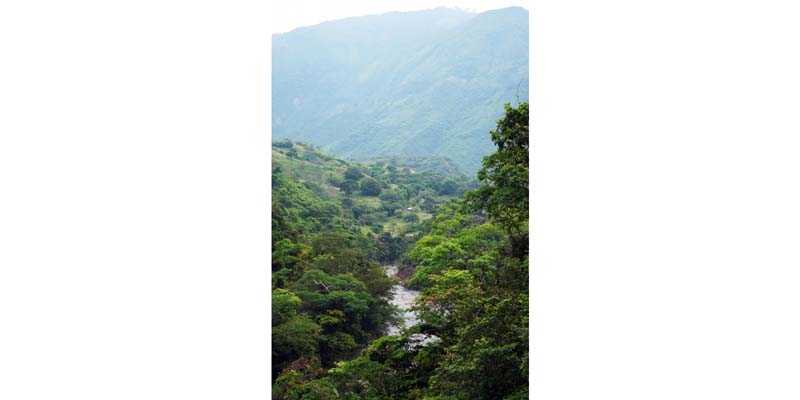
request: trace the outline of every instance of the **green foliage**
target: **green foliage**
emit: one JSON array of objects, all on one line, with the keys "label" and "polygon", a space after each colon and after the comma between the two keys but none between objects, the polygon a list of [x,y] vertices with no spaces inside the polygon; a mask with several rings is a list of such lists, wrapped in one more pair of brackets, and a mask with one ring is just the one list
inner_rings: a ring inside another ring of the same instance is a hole
[{"label": "green foliage", "polygon": [[375,340],[361,356],[352,360],[337,363],[336,367],[331,369],[326,379],[333,383],[343,399],[422,399],[427,384],[443,354],[441,348],[434,343],[423,347],[411,345],[414,341],[408,336],[386,336]]},{"label": "green foliage", "polygon": [[[487,158],[479,175],[483,185],[465,196],[467,200],[456,200],[436,193],[463,191],[470,184],[455,177],[449,181],[434,174],[417,174],[386,162],[356,166],[330,157],[311,146],[293,143],[299,158],[290,158],[278,147],[273,179],[273,242],[273,397],[277,399],[449,399],[523,399],[528,395],[528,363],[527,150],[527,103],[517,108],[506,107],[507,114],[491,135],[499,149]],[[421,322],[396,336],[382,336],[395,311],[386,301],[393,283],[379,262],[392,262],[402,259],[414,272],[405,283],[422,289],[415,307]],[[374,183],[379,191],[366,197],[343,195],[342,185],[357,180]],[[432,213],[419,215],[417,209]]]},{"label": "green foliage", "polygon": [[[515,108],[505,104],[506,116],[498,121],[497,128],[491,132],[491,136],[498,149],[490,155],[484,158],[482,166],[478,173],[478,179],[485,184],[475,191],[467,193],[466,197],[473,210],[485,210],[489,217],[505,228],[516,240],[526,242],[518,246],[527,248],[528,194],[529,166],[528,162],[529,144],[529,119],[528,104],[524,102]],[[518,258],[524,257],[525,251],[514,251]]]},{"label": "green foliage", "polygon": [[393,157],[373,159],[374,162],[382,162],[386,164],[389,177],[408,176],[413,170],[415,174],[432,174],[453,177],[457,179],[466,179],[467,177],[463,169],[456,164],[453,160],[446,156],[442,157],[438,156],[418,157],[403,157],[393,156]]},{"label": "green foliage", "polygon": [[[353,339],[356,344],[364,344],[381,333],[388,322],[392,320],[392,308],[376,292],[380,290],[384,296],[392,283],[382,274],[378,283],[373,282],[379,279],[376,275],[368,276],[365,280],[374,286],[368,288],[366,283],[350,273],[335,274],[331,275],[319,269],[309,269],[289,287],[302,301],[302,310],[316,317],[316,322],[324,328],[323,349],[321,356],[324,365],[329,365],[343,354],[349,354],[356,349],[355,344],[350,345],[349,338]],[[371,271],[381,272],[383,268],[379,267]],[[348,335],[343,337],[340,333]]]},{"label": "green foliage", "polygon": [[355,205],[355,203],[353,199],[349,197],[346,197],[342,199],[341,203],[343,208],[352,209]]},{"label": "green foliage", "polygon": [[313,256],[317,256],[327,254],[335,255],[347,248],[355,246],[355,239],[352,235],[338,231],[327,231],[316,234],[310,239]]},{"label": "green foliage", "polygon": [[318,360],[304,357],[300,357],[287,366],[273,384],[272,398],[278,400],[285,400],[288,398],[302,398],[302,395],[310,390],[304,387],[306,383],[323,377],[325,372],[321,367]]},{"label": "green foliage", "polygon": [[458,182],[451,178],[448,178],[442,182],[438,189],[439,194],[444,195],[448,195],[453,194],[457,192],[459,186]]},{"label": "green foliage", "polygon": [[337,201],[322,197],[310,187],[293,182],[285,177],[283,173],[273,174],[273,194],[272,211],[273,243],[277,243],[284,239],[289,239],[296,243],[302,232],[312,232],[343,227],[345,222],[342,217],[343,212]]},{"label": "green foliage", "polygon": [[324,378],[320,379],[314,379],[313,376],[304,375],[300,372],[292,371],[288,371],[276,380],[273,391],[273,398],[277,400],[327,400],[339,398],[338,392],[330,380]]},{"label": "green foliage", "polygon": [[380,193],[379,197],[381,201],[381,208],[386,212],[390,214],[394,214],[394,212],[404,207],[405,197],[396,190],[388,190]]},{"label": "green foliage", "polygon": [[344,359],[349,358],[354,355],[359,346],[354,337],[348,333],[342,332],[334,332],[324,336],[324,340],[322,344],[323,350],[327,355],[328,358],[332,360]]},{"label": "green foliage", "polygon": [[283,239],[273,244],[272,259],[273,272],[285,268],[292,268],[299,262],[305,258],[309,252],[308,246],[298,243],[294,243],[288,239]]},{"label": "green foliage", "polygon": [[363,174],[360,169],[354,166],[349,166],[346,170],[344,174],[345,179],[353,181],[357,181],[360,180],[363,175]]},{"label": "green foliage", "polygon": [[[301,143],[293,143],[289,146],[274,148],[273,187],[273,239],[272,258],[273,280],[273,377],[281,375],[284,385],[280,395],[286,398],[310,398],[329,395],[326,384],[316,381],[319,376],[295,382],[290,367],[301,360],[310,360],[328,368],[336,361],[354,357],[371,340],[380,336],[388,323],[394,319],[393,310],[385,299],[393,283],[377,260],[401,255],[394,237],[382,238],[364,235],[359,228],[358,213],[377,212],[377,208],[366,205],[355,199],[342,196],[339,191],[331,190],[337,182],[348,182],[344,177],[348,164],[330,157],[318,149]],[[296,158],[287,157],[286,149],[298,153]],[[385,214],[374,221],[379,224],[387,219]],[[362,169],[353,167],[359,177],[363,177]]]},{"label": "green foliage", "polygon": [[313,380],[303,384],[292,388],[286,398],[286,400],[328,400],[338,398],[337,392],[334,386],[327,379],[321,379],[319,380]]},{"label": "green foliage", "polygon": [[339,187],[345,194],[350,195],[356,192],[359,188],[359,184],[357,181],[347,180],[342,182],[339,186]]},{"label": "green foliage", "polygon": [[425,287],[430,285],[430,276],[439,274],[446,270],[471,270],[475,276],[485,280],[494,278],[499,255],[498,249],[506,240],[501,230],[490,223],[483,222],[462,211],[459,203],[451,203],[440,208],[440,212],[431,225],[429,234],[421,238],[411,249],[408,254],[408,258],[418,263],[415,273],[407,283],[416,287]]},{"label": "green foliage", "polygon": [[434,199],[433,199],[429,196],[424,196],[420,205],[420,208],[424,210],[429,212],[434,211],[436,207],[436,203]]},{"label": "green foliage", "polygon": [[527,385],[528,329],[528,316],[527,293],[504,297],[485,297],[464,308],[472,313],[463,317],[468,323],[458,327],[455,344],[447,348],[446,354],[431,381],[432,392],[446,395],[459,394],[452,398],[463,399],[501,399],[512,394]]},{"label": "green foliage", "polygon": [[301,357],[312,358],[318,357],[318,345],[321,338],[321,327],[314,322],[307,314],[300,314],[272,328],[272,347],[273,375],[280,371],[292,361]]},{"label": "green foliage", "polygon": [[[453,175],[429,169],[418,171],[396,167],[403,164],[403,159],[396,158],[386,162],[380,161],[370,164],[351,163],[334,158],[320,149],[297,141],[291,145],[300,154],[300,158],[289,158],[285,147],[273,147],[273,183],[275,189],[273,203],[273,244],[287,237],[297,244],[303,232],[309,233],[334,230],[363,232],[367,228],[377,234],[388,231],[399,238],[417,228],[403,222],[408,207],[427,213],[434,212],[437,203],[460,195],[476,183],[462,175]],[[359,181],[374,179],[381,188],[378,196],[360,197]],[[451,195],[441,196],[437,195],[441,182],[448,179],[458,182],[458,190]],[[417,159],[412,165],[423,166],[423,159]]]},{"label": "green foliage", "polygon": [[359,186],[362,194],[366,196],[378,196],[381,192],[381,186],[379,182],[373,178],[369,177],[364,177],[360,182]]},{"label": "green foliage", "polygon": [[302,303],[302,300],[293,293],[285,289],[277,288],[272,291],[272,325],[275,326],[283,323],[295,317],[297,311]]}]

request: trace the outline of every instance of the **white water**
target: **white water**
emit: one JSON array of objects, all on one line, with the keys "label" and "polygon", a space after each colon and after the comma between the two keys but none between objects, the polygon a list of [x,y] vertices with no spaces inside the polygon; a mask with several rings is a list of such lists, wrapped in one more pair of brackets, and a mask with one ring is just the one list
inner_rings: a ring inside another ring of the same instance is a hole
[{"label": "white water", "polygon": [[[392,286],[390,303],[401,310],[401,316],[402,320],[399,326],[390,326],[387,333],[389,335],[399,335],[404,329],[414,325],[419,321],[416,313],[410,310],[414,302],[419,295],[419,291],[409,289],[400,284]],[[386,267],[388,276],[392,277],[396,276],[398,269],[396,265],[387,265]]]},{"label": "white water", "polygon": [[[390,325],[387,331],[387,335],[392,336],[400,335],[403,330],[418,323],[419,319],[415,312],[411,311],[410,309],[419,295],[419,291],[406,288],[399,284],[392,286],[390,303],[401,310],[401,321],[399,325]],[[437,342],[441,339],[434,335],[416,333],[409,336],[406,345],[406,350],[412,350],[418,347]],[[387,265],[386,267],[388,276],[393,277],[397,275],[398,268],[394,265]]]}]

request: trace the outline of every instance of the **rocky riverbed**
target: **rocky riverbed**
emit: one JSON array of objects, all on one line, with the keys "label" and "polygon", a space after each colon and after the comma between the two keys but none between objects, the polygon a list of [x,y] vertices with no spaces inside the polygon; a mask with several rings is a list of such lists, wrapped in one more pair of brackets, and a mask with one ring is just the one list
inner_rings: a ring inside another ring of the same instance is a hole
[{"label": "rocky riverbed", "polygon": [[[414,302],[419,295],[419,291],[410,289],[398,283],[393,286],[391,290],[391,296],[390,303],[400,309],[402,319],[399,326],[390,326],[387,332],[388,335],[398,335],[406,328],[415,324],[419,321],[416,313],[410,310]],[[399,268],[395,265],[387,265],[386,268],[388,277],[397,277]]]}]

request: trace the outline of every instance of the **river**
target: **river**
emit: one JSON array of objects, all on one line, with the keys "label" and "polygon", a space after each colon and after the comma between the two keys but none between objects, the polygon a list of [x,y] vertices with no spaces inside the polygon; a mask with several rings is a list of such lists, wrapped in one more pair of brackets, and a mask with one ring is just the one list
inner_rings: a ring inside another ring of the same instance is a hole
[{"label": "river", "polygon": [[[401,312],[401,320],[399,325],[390,325],[387,331],[387,335],[392,336],[397,336],[402,334],[403,330],[415,325],[419,322],[418,316],[410,309],[419,295],[419,291],[406,288],[401,284],[397,284],[392,287],[391,292],[390,304],[399,308]],[[408,351],[437,342],[441,339],[435,335],[415,333],[408,336],[405,348]],[[386,265],[387,276],[396,277],[398,270],[397,266],[393,265]]]},{"label": "river", "polygon": [[[387,334],[391,336],[400,334],[404,329],[414,325],[419,321],[416,313],[410,310],[414,302],[419,295],[419,291],[406,288],[401,284],[395,284],[391,290],[390,304],[398,307],[401,311],[401,322],[398,326],[394,325],[389,326]],[[397,265],[386,265],[387,276],[396,277],[398,270]]]}]

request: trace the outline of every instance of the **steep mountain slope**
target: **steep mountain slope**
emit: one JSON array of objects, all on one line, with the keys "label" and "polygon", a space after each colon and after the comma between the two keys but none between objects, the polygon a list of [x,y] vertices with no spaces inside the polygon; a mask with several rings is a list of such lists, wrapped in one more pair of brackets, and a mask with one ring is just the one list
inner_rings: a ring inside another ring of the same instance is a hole
[{"label": "steep mountain slope", "polygon": [[488,132],[495,127],[494,121],[503,115],[503,102],[515,103],[528,100],[528,12],[521,8],[510,8],[475,14],[453,9],[439,8],[432,10],[378,15],[345,19],[300,29],[273,37],[273,138],[302,140],[322,147],[338,156],[357,159],[397,156],[415,157],[447,156],[470,174],[477,170],[482,157],[493,149]]}]

